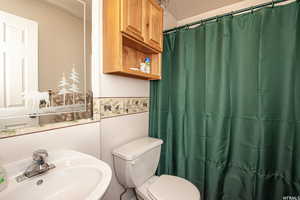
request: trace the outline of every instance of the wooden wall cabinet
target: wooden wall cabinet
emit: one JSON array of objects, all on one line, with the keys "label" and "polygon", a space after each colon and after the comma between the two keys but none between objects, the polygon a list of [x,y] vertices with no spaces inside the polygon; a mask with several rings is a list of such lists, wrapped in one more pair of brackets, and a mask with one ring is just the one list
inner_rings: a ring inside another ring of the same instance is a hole
[{"label": "wooden wall cabinet", "polygon": [[121,0],[121,31],[137,39],[137,40],[144,41],[143,30],[143,23],[144,23],[143,19],[144,11],[146,10],[143,9],[144,5],[144,0]]},{"label": "wooden wall cabinet", "polygon": [[[151,80],[161,79],[161,56],[163,41],[163,9],[153,0],[104,0],[104,13],[103,17],[104,37],[103,39],[104,43],[103,49],[104,53],[104,63],[103,72],[106,73],[114,74]],[[146,73],[130,69],[131,68],[139,68],[141,64],[148,56],[151,60],[151,73]]]},{"label": "wooden wall cabinet", "polygon": [[152,47],[160,51],[162,51],[162,46],[163,36],[162,32],[163,26],[163,15],[161,7],[156,3],[152,1],[145,1],[145,22],[146,26],[145,33],[146,43]]}]

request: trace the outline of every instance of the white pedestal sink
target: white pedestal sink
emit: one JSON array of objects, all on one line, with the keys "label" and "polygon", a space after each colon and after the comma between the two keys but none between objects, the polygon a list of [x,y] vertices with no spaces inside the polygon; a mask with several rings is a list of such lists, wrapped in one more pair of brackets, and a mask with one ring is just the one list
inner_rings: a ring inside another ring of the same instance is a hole
[{"label": "white pedestal sink", "polygon": [[106,163],[86,154],[73,151],[59,151],[57,152],[49,152],[49,157],[47,161],[50,164],[54,164],[56,167],[50,170],[46,173],[32,178],[30,178],[18,183],[15,178],[24,172],[26,168],[31,164],[33,158],[30,158],[12,163],[4,166],[8,173],[9,182],[8,186],[4,191],[0,192],[0,200],[99,200],[103,196],[109,185],[112,177],[112,172],[110,168]]}]

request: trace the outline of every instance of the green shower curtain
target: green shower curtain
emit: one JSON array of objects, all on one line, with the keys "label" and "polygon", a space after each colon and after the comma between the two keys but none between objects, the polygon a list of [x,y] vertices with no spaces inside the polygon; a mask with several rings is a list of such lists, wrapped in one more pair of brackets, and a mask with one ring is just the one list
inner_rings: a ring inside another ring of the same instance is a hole
[{"label": "green shower curtain", "polygon": [[281,200],[300,197],[300,2],[295,2],[283,6],[264,8],[254,12],[235,16],[224,17],[215,22],[205,24],[196,28],[186,29],[164,35],[163,71],[163,80],[151,82],[150,136],[164,139],[158,174],[171,174],[186,178],[195,184],[200,189],[203,200]]}]

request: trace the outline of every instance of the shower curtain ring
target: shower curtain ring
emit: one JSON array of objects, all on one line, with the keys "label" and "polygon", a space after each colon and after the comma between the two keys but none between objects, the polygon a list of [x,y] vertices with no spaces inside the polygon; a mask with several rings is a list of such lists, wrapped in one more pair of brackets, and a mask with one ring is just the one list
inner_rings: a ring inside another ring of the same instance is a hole
[{"label": "shower curtain ring", "polygon": [[231,15],[230,13],[231,17],[234,17],[234,11],[231,11]]},{"label": "shower curtain ring", "polygon": [[272,7],[273,9],[275,5],[275,1],[273,0],[272,0]]},{"label": "shower curtain ring", "polygon": [[254,7],[252,5],[251,10],[251,14],[255,13],[254,12]]}]

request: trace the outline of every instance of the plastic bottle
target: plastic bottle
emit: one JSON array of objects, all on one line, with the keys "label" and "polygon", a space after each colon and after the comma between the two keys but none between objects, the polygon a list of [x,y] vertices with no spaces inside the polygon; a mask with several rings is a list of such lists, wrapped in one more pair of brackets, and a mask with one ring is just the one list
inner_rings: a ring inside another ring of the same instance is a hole
[{"label": "plastic bottle", "polygon": [[7,187],[8,183],[7,176],[6,172],[4,168],[0,166],[0,192],[2,191]]},{"label": "plastic bottle", "polygon": [[146,73],[150,73],[151,71],[151,60],[148,56],[145,60],[146,70],[145,69]]}]

